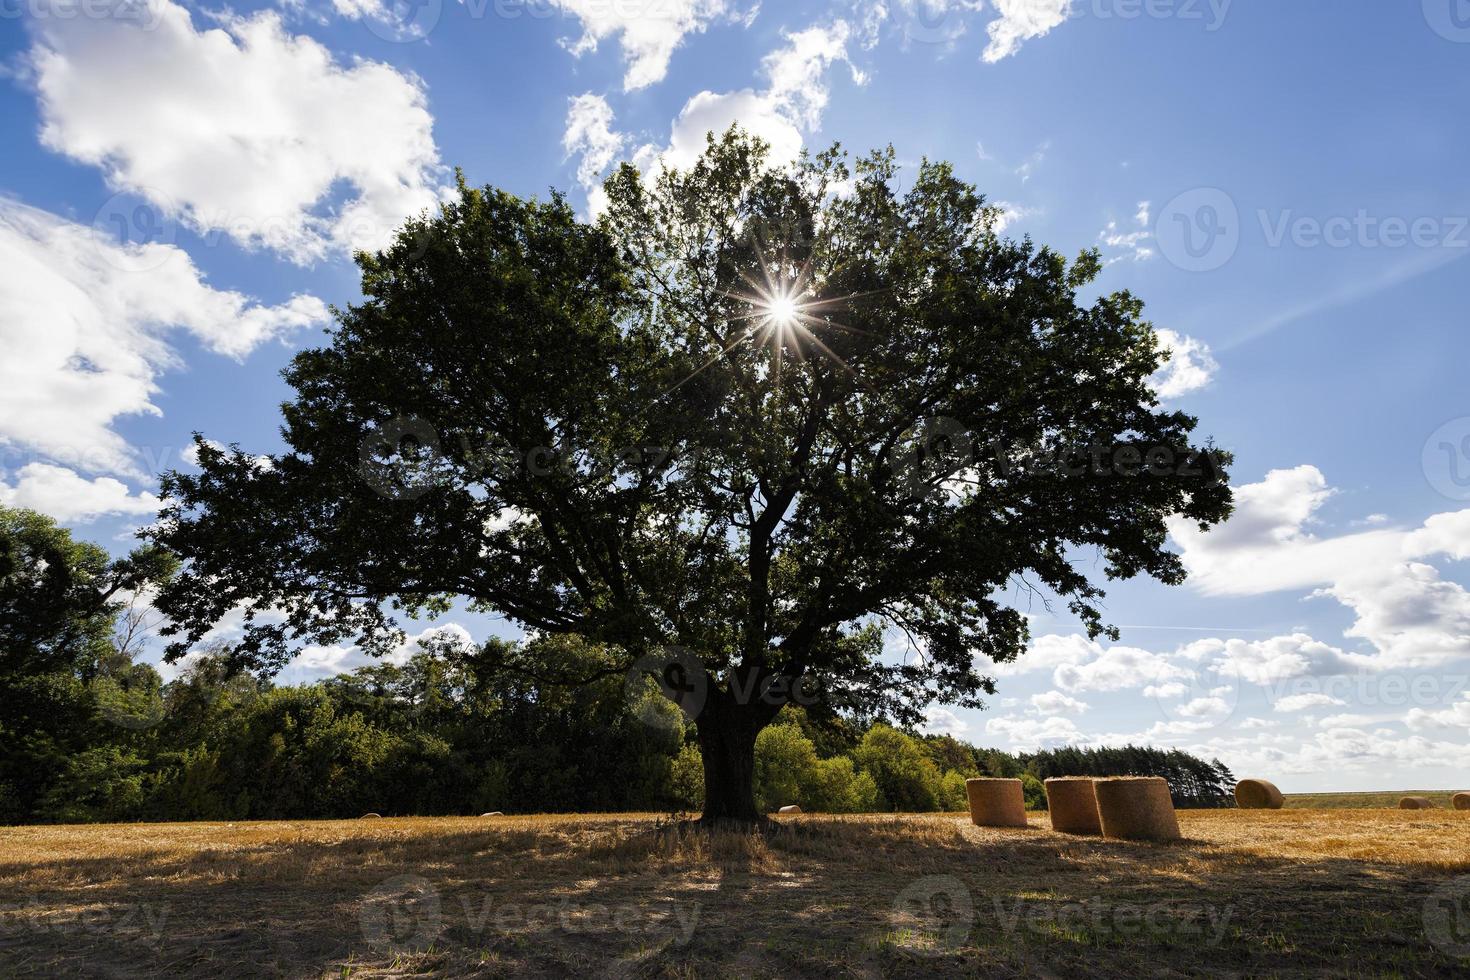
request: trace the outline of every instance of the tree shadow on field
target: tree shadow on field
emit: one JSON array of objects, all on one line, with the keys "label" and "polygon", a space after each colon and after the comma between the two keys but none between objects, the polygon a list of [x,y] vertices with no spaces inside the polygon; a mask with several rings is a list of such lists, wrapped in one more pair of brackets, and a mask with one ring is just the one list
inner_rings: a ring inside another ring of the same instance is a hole
[{"label": "tree shadow on field", "polygon": [[956,817],[806,817],[768,835],[711,834],[650,819],[509,818],[503,821],[401,820],[194,827],[187,846],[170,840],[168,825],[126,829],[130,847],[111,854],[85,842],[91,828],[45,828],[46,858],[0,847],[0,975],[144,976],[198,974],[304,976],[487,975],[696,976],[1147,975],[1356,973],[1430,977],[1460,973],[1470,948],[1470,880],[1459,867],[1431,868],[1385,860],[1264,856],[1209,836],[1170,845],[1132,844],[1029,830],[987,830]]}]

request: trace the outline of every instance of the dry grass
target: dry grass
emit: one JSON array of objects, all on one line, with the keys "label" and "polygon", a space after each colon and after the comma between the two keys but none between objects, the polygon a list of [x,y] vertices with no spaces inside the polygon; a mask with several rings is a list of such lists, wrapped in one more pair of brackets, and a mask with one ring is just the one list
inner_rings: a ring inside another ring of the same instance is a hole
[{"label": "dry grass", "polygon": [[496,818],[6,828],[0,831],[0,976],[74,974],[117,977],[174,974],[385,977],[409,975],[818,976],[1265,975],[1365,973],[1400,976],[1448,975],[1465,965],[1434,920],[1426,936],[1426,910],[1443,910],[1436,893],[1470,870],[1470,818],[1452,811],[1181,811],[1185,841],[1156,846],[1054,834],[1041,814],[1024,830],[977,828],[963,815],[780,818],[785,831],[766,836],[706,835],[648,815],[515,816]]}]

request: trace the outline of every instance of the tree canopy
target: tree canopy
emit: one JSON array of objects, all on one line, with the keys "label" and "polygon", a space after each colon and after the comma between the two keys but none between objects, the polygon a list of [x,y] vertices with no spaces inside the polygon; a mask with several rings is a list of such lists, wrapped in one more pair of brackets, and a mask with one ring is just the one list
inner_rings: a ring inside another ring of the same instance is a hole
[{"label": "tree canopy", "polygon": [[93,745],[105,711],[128,712],[127,688],[134,678],[131,661],[129,599],[143,589],[166,580],[177,567],[174,557],[147,545],[118,560],[96,545],[76,540],[49,518],[32,510],[0,508],[0,699],[0,822],[34,813],[68,758]]},{"label": "tree canopy", "polygon": [[[1088,577],[1184,579],[1179,558],[1165,548],[1166,519],[1178,515],[1208,527],[1230,511],[1223,455],[1191,441],[1196,419],[1160,405],[1150,381],[1166,357],[1136,298],[1125,292],[1079,299],[1101,267],[1095,252],[1074,259],[998,233],[998,212],[944,163],[922,162],[905,191],[891,150],[848,163],[838,150],[773,167],[762,144],[732,129],[687,170],[643,175],[626,164],[607,182],[607,211],[589,224],[558,195],[541,202],[464,184],[439,214],[409,221],[389,249],[360,257],[364,301],[341,310],[326,346],[298,354],[285,376],[297,394],[284,408],[287,451],[264,458],[199,442],[200,473],[166,477],[167,506],[153,536],[187,561],[158,604],[172,618],[177,657],[234,607],[248,609],[239,663],[268,672],[288,661],[297,643],[351,640],[380,653],[399,640],[395,612],[443,611],[457,598],[545,634],[576,634],[605,653],[576,674],[514,648],[503,666],[572,683],[626,671],[640,657],[676,648],[692,657],[708,816],[751,819],[754,740],[800,681],[817,679],[823,702],[911,724],[931,700],[974,706],[994,685],[976,663],[1012,660],[1028,642],[1025,616],[1008,601],[1015,588],[1063,601],[1094,636],[1110,631],[1101,614],[1102,586]],[[915,655],[884,653],[886,629],[907,635]]]}]

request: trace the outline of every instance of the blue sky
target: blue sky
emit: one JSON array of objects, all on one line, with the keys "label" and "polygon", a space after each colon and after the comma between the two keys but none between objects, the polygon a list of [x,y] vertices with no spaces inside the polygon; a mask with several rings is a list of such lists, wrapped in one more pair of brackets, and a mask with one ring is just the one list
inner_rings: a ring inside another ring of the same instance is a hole
[{"label": "blue sky", "polygon": [[[432,202],[459,166],[470,180],[533,195],[558,187],[592,213],[598,179],[615,159],[677,162],[706,126],[742,121],[784,150],[839,141],[854,152],[892,143],[903,161],[944,157],[1007,212],[1007,228],[1070,253],[1097,246],[1109,262],[1098,288],[1134,290],[1179,354],[1160,384],[1235,456],[1242,515],[1219,533],[1175,539],[1194,575],[1182,589],[1128,582],[1108,600],[1122,643],[1090,645],[1066,618],[1034,609],[1035,649],[1001,674],[1001,694],[987,712],[936,710],[931,727],[1004,748],[1140,740],[1218,755],[1243,774],[1270,776],[1288,790],[1463,787],[1470,749],[1470,401],[1464,285],[1470,272],[1470,2],[1449,0],[1377,4],[1203,0],[853,0],[759,5],[745,0],[429,0],[395,7],[380,0],[183,5],[166,0],[11,0],[0,9],[0,118],[6,150],[0,195],[0,501],[45,509],[85,536],[122,551],[155,505],[156,472],[179,464],[191,430],[266,453],[278,448],[279,369],[327,325],[326,307],[358,296],[349,248],[379,243],[402,215]],[[300,681],[361,662],[353,651],[312,650],[286,676]],[[477,638],[508,627],[480,617],[455,616]]]}]

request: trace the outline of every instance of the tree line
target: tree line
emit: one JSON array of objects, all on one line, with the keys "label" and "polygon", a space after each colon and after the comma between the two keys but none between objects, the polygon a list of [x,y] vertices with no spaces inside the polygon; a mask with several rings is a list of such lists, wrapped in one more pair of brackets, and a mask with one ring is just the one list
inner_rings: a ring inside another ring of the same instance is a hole
[{"label": "tree line", "polygon": [[[703,804],[703,773],[694,726],[650,681],[644,688],[613,675],[577,687],[505,671],[527,646],[494,638],[476,649],[428,642],[398,662],[383,661],[314,684],[286,687],[231,668],[227,645],[217,642],[169,682],[135,657],[144,622],[123,593],[169,568],[165,558],[143,551],[115,561],[33,512],[0,509],[0,676],[8,695],[0,705],[0,819],[4,823],[353,817],[365,813],[443,815],[506,812],[697,811]],[[810,706],[787,706],[757,739],[755,785],[758,804],[769,811],[791,803],[819,812],[964,810],[966,777],[1020,777],[1032,808],[1046,806],[1041,780],[1053,775],[1156,774],[1168,779],[1180,806],[1227,806],[1234,779],[1224,766],[1179,752],[1140,747],[1053,750],[1017,755]],[[553,647],[533,654],[591,672],[605,656],[597,646],[569,636],[547,636],[529,642]]]}]

